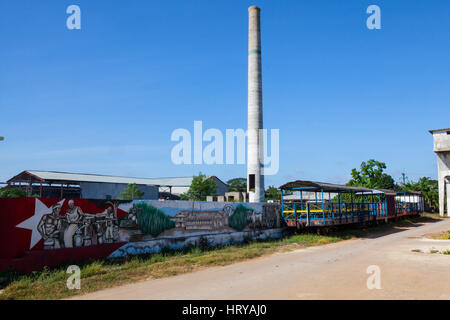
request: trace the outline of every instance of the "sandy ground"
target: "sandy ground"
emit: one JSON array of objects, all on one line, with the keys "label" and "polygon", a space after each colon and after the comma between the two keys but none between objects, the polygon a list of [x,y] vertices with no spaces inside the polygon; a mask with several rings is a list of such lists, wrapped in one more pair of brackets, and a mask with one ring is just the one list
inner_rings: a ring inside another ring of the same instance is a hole
[{"label": "sandy ground", "polygon": [[[450,250],[450,240],[431,240],[423,235],[450,229],[450,218],[439,222],[424,223],[416,227],[398,230],[386,235],[374,235],[367,238],[347,241],[318,247],[313,247],[285,253],[278,253],[270,256],[222,267],[217,267],[169,278],[146,281],[100,291],[87,295],[75,297],[75,299],[189,299],[205,300],[212,299],[226,300],[251,299],[429,299],[450,299],[450,256],[437,253],[431,254],[431,250]],[[367,280],[371,275],[367,273],[367,268],[372,265],[380,266],[381,289],[367,289]],[[417,248],[423,252],[411,252]]]}]

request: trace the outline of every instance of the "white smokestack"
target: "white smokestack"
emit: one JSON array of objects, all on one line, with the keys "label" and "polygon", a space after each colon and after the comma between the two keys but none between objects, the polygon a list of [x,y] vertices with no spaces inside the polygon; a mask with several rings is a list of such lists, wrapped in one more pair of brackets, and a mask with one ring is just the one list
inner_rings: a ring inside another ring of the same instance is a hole
[{"label": "white smokestack", "polygon": [[247,189],[249,193],[249,202],[264,202],[264,177],[262,173],[263,167],[263,142],[261,133],[263,128],[262,93],[261,47],[260,14],[260,8],[253,6],[249,8],[249,47],[248,92],[248,142],[247,173]]}]

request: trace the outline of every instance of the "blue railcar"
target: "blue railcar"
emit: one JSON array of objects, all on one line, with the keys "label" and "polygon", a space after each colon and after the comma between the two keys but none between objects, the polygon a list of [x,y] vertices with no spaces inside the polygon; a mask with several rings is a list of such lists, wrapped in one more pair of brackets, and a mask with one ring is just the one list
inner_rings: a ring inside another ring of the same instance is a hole
[{"label": "blue railcar", "polygon": [[397,191],[382,189],[371,189],[363,187],[350,186],[319,182],[297,180],[287,183],[280,187],[281,191],[281,208],[283,217],[288,226],[300,228],[309,227],[326,227],[353,224],[366,224],[372,222],[385,221],[405,216],[418,215],[423,212],[424,208],[423,198],[420,192]]}]

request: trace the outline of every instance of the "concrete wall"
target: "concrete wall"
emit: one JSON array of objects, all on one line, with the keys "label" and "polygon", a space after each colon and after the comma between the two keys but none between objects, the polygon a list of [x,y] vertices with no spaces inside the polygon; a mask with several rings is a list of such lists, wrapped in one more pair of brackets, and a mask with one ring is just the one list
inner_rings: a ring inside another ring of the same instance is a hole
[{"label": "concrete wall", "polygon": [[[208,245],[213,246],[244,241],[248,239],[282,238],[284,224],[279,205],[255,203],[227,203],[207,202],[142,200],[128,201],[113,201],[97,199],[67,199],[25,198],[12,199],[0,198],[0,272],[10,268],[27,272],[39,269],[45,266],[53,267],[71,261],[81,261],[85,259],[96,259],[146,253],[160,252],[164,248],[177,249],[194,245]],[[123,188],[114,185],[98,186],[94,183],[86,186],[94,191],[101,188],[104,193],[109,187],[111,191],[119,191]]]},{"label": "concrete wall", "polygon": [[438,172],[439,194],[439,205],[440,215],[443,216],[445,215],[445,198],[447,198],[447,215],[450,216],[450,134],[449,130],[445,129],[432,132],[433,136],[434,149],[433,149],[437,156]]},{"label": "concrete wall", "polygon": [[281,228],[276,229],[256,230],[247,230],[240,232],[229,232],[217,234],[201,234],[184,237],[175,237],[161,238],[138,242],[130,242],[120,248],[109,255],[109,258],[116,258],[135,255],[141,255],[145,254],[158,253],[165,249],[177,250],[191,246],[197,246],[206,244],[212,247],[220,245],[227,245],[242,242],[250,239],[255,240],[278,239],[288,234],[286,230]]},{"label": "concrete wall", "polygon": [[439,194],[439,201],[440,213],[442,217],[445,213],[445,197],[447,197],[447,215],[450,216],[450,152],[437,152],[438,172]]},{"label": "concrete wall", "polygon": [[432,151],[437,152],[450,152],[450,135],[446,132],[448,131],[439,131],[433,133],[434,150]]},{"label": "concrete wall", "polygon": [[[101,183],[97,183],[84,182],[80,183],[81,191],[81,198],[92,199],[107,199],[107,196],[109,196],[113,199],[118,199],[121,193],[127,188],[127,184]],[[144,192],[143,200],[158,200],[158,189],[156,186],[138,185],[138,189],[142,192]]]},{"label": "concrete wall", "polygon": [[[214,177],[211,177],[217,185],[216,194],[218,196],[224,196],[226,192],[228,192],[229,189],[227,185],[219,179],[218,178],[213,176]],[[171,188],[171,193],[175,195],[180,195],[187,192],[188,191],[190,187],[188,186],[175,186]],[[169,192],[170,189],[167,187],[161,187],[160,190],[162,192]]]}]

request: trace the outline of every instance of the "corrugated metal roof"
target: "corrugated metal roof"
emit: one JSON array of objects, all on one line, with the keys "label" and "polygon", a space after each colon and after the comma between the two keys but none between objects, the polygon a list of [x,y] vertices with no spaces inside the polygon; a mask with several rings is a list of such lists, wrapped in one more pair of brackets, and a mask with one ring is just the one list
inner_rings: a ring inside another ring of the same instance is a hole
[{"label": "corrugated metal roof", "polygon": [[24,174],[30,175],[44,182],[74,182],[78,183],[83,182],[110,183],[130,184],[135,183],[139,185],[175,186],[182,187],[188,187],[192,184],[193,177],[183,177],[161,178],[141,178],[127,177],[111,176],[91,174],[84,174],[60,172],[46,171],[28,170],[9,180],[8,182],[14,182],[15,178]]},{"label": "corrugated metal roof", "polygon": [[384,189],[368,189],[371,191],[365,192],[359,192],[356,194],[362,194],[366,195],[373,194],[380,194],[391,195],[395,195],[398,193],[394,190]]},{"label": "corrugated metal roof", "polygon": [[307,188],[303,191],[320,191],[323,189],[324,192],[354,192],[357,194],[362,194],[366,195],[373,194],[398,195],[406,194],[407,195],[421,195],[421,192],[408,191],[383,189],[373,189],[362,187],[358,187],[342,185],[327,183],[320,182],[306,181],[296,180],[298,181],[289,182],[279,188],[287,190],[285,189],[303,188]]},{"label": "corrugated metal roof", "polygon": [[358,192],[369,192],[372,190],[367,188],[361,187],[357,187],[342,185],[328,183],[309,181],[304,181],[299,180],[287,183],[280,187],[280,189],[305,188],[311,188],[306,191],[318,191],[323,189],[324,192],[341,192],[345,191]]}]

